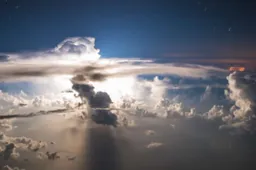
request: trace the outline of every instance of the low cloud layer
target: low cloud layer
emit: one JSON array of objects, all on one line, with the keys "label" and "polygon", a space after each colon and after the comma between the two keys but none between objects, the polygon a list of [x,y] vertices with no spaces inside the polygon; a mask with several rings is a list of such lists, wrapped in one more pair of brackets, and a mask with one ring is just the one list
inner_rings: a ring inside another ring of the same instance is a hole
[{"label": "low cloud layer", "polygon": [[[47,107],[50,111],[52,107],[67,108],[71,108],[75,107],[80,100],[74,97],[74,94],[51,94],[53,93],[43,95],[33,96],[28,95],[22,91],[20,93],[16,94],[10,94],[6,92],[2,92],[0,89],[0,115],[13,115],[17,114],[23,110],[22,112],[26,112],[24,113],[30,112],[32,116],[33,115],[29,109],[38,108],[42,108]],[[4,125],[4,123],[1,124]]]}]

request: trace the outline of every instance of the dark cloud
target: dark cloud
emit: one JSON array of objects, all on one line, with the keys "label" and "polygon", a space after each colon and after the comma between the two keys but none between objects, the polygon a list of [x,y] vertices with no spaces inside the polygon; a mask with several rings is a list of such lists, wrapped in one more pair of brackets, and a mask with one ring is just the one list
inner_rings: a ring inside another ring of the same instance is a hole
[{"label": "dark cloud", "polygon": [[76,91],[77,93],[78,91],[78,96],[81,98],[82,102],[87,103],[88,103],[89,106],[91,103],[91,101],[95,94],[94,89],[94,87],[92,85],[88,84],[73,84],[72,89]]},{"label": "dark cloud", "polygon": [[5,119],[20,118],[25,118],[38,116],[45,115],[53,114],[62,113],[68,110],[69,109],[56,109],[54,110],[44,111],[42,110],[37,112],[33,112],[26,114],[14,114],[4,115],[0,115],[0,120]]},{"label": "dark cloud", "polygon": [[9,56],[7,55],[3,55],[5,54],[1,55],[0,53],[0,62],[4,62],[8,61]]},{"label": "dark cloud", "polygon": [[91,107],[96,108],[109,108],[109,107],[112,102],[112,101],[109,95],[107,94],[109,93],[103,92],[99,91],[101,92],[97,92],[92,99],[90,105],[91,103]]},{"label": "dark cloud", "polygon": [[71,81],[74,83],[79,83],[86,82],[87,81],[86,77],[80,74],[76,75],[77,76],[72,77]]},{"label": "dark cloud", "polygon": [[109,75],[100,73],[92,73],[94,74],[89,74],[88,76],[91,81],[102,81],[106,80]]},{"label": "dark cloud", "polygon": [[107,109],[105,108],[109,108],[112,101],[108,93],[99,91],[100,92],[95,92],[93,86],[89,84],[73,84],[72,89],[73,89],[78,92],[78,93],[80,97],[83,102],[87,102],[88,106],[92,108],[98,108],[94,110],[88,109],[88,112],[92,112],[90,114],[93,121],[99,124],[103,124],[116,126],[117,124],[117,116]]},{"label": "dark cloud", "polygon": [[11,144],[7,144],[5,147],[5,150],[3,152],[4,159],[7,160],[10,158],[12,153],[14,152],[15,146],[13,143],[9,143]]}]

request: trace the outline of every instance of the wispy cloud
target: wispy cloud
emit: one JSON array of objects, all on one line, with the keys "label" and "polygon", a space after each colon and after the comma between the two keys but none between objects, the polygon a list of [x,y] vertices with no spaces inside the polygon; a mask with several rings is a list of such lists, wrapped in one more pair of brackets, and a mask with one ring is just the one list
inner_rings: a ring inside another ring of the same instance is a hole
[{"label": "wispy cloud", "polygon": [[40,77],[46,77],[60,75],[83,75],[86,80],[99,81],[112,77],[121,77],[133,75],[135,76],[140,75],[160,74],[165,75],[172,75],[184,77],[199,78],[206,78],[214,75],[225,76],[228,71],[218,68],[195,65],[181,65],[177,66],[174,64],[148,64],[142,63],[139,65],[126,64],[106,65],[102,67],[98,65],[93,67],[88,65],[74,64],[52,64],[48,63],[42,64],[23,64],[18,63],[0,63],[0,81],[26,81],[24,80],[32,81],[31,78]]}]

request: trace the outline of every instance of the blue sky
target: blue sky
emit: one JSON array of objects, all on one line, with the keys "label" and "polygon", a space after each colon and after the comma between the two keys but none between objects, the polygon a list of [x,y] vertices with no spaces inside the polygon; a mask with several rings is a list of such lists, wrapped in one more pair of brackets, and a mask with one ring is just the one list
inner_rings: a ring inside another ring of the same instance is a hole
[{"label": "blue sky", "polygon": [[251,2],[236,1],[225,1],[227,2],[205,0],[157,1],[112,1],[89,1],[79,0],[67,1],[55,0],[35,1],[25,0],[21,1],[15,0],[1,1],[0,9],[1,23],[5,23],[1,26],[0,37],[1,37],[0,46],[0,52],[14,52],[46,49],[51,48],[67,37],[78,36],[91,36],[96,38],[96,45],[101,51],[102,57],[133,57],[163,59],[178,62],[189,59],[221,59],[226,58],[245,59],[249,59],[254,61],[256,52],[253,47],[254,46],[256,37],[254,20],[255,12],[255,3]]}]

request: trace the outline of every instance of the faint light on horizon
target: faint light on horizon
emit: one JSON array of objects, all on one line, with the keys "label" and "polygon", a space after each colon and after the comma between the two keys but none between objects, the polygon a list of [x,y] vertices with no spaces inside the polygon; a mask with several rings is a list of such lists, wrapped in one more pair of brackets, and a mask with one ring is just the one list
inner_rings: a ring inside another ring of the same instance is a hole
[{"label": "faint light on horizon", "polygon": [[245,71],[245,67],[229,67],[229,71],[240,71],[241,72]]}]

